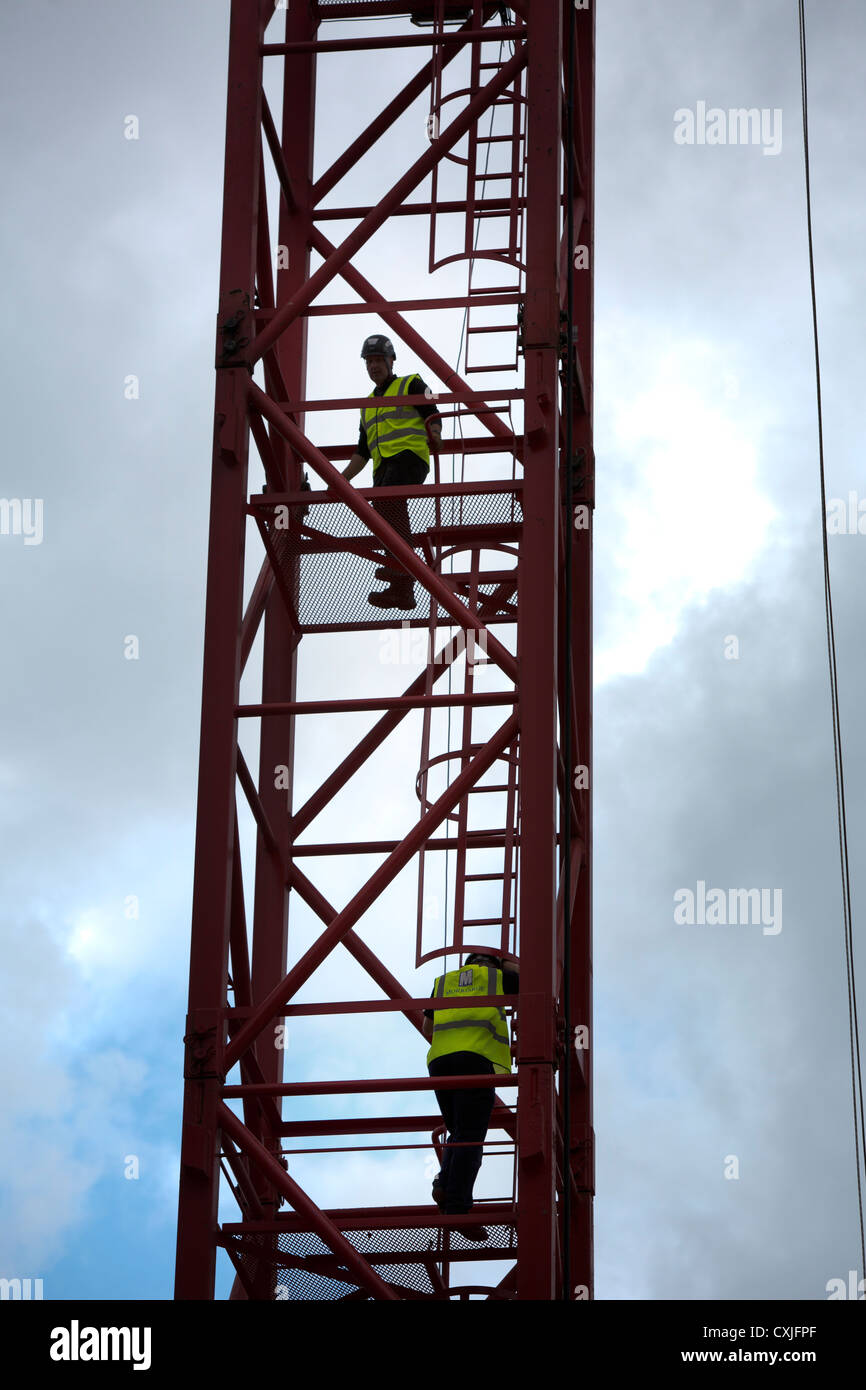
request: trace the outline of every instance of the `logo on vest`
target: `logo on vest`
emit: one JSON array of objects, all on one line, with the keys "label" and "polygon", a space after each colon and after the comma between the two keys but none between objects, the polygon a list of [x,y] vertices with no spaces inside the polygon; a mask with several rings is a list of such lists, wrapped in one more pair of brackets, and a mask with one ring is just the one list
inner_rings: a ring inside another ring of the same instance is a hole
[{"label": "logo on vest", "polygon": [[459,982],[458,981],[460,987],[471,987],[473,980],[473,969],[465,969],[460,971]]}]

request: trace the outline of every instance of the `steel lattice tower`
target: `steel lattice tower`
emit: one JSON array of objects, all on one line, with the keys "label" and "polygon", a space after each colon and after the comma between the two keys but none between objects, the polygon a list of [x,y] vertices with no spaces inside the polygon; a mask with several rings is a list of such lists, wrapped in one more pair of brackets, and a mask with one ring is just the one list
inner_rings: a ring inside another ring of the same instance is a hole
[{"label": "steel lattice tower", "polygon": [[[591,922],[590,866],[594,10],[576,0],[336,0],[232,0],[201,738],[175,1296],[213,1299],[217,1248],[226,1249],[236,1271],[233,1297],[267,1300],[288,1286],[290,1298],[577,1298],[592,1297]],[[354,928],[403,868],[420,867],[417,963],[470,948],[516,946],[521,967],[513,1077],[498,1077],[492,1128],[514,1146],[515,1192],[464,1217],[445,1217],[433,1206],[320,1208],[287,1170],[286,1139],[435,1133],[437,1115],[305,1120],[286,1118],[285,1103],[298,1096],[412,1092],[433,1100],[417,1030],[430,1000],[413,996]],[[354,444],[317,448],[304,429],[309,412],[361,408],[365,396],[313,401],[306,390],[309,319],[322,315],[354,340],[359,307],[375,317],[442,386],[437,406],[460,423],[460,439],[445,440],[429,481],[388,494],[407,502],[412,546],[369,503],[383,493],[347,483],[334,461],[350,457]],[[412,574],[423,602],[409,620],[411,631],[450,631],[406,690],[298,701],[298,657],[324,633],[400,631],[404,614],[368,608],[365,598],[374,563],[392,558]],[[412,711],[423,711],[418,818],[397,841],[312,840],[305,832]],[[300,1082],[273,1037],[285,1018],[399,1011],[419,1060],[408,1077],[402,1056],[377,1082],[332,1077]],[[344,52],[369,74],[378,51],[402,49],[411,78],[328,169],[314,177],[317,66]],[[404,300],[391,293],[387,261],[374,285],[357,269],[357,255],[393,217],[429,239],[429,271],[462,257],[472,269],[465,295]],[[388,143],[389,192],[372,206],[324,205],[329,193],[410,105],[429,91],[430,137],[410,154]],[[296,726],[310,713],[337,717],[369,712],[370,729],[300,806],[294,796]],[[474,389],[415,326],[427,309],[465,309],[468,352],[491,340],[490,308],[506,313],[513,351],[509,362],[475,364],[485,383]],[[296,995],[338,945],[348,950],[378,988],[379,999],[297,1004]],[[423,880],[444,857],[457,866],[449,941],[433,950],[423,936]],[[345,906],[330,903],[316,862],[330,855],[374,855],[377,866]],[[252,922],[247,922],[237,802],[239,786],[257,823]],[[289,902],[295,894],[321,922],[320,935],[303,953],[290,949]],[[258,632],[264,641],[260,701],[241,704],[240,678]],[[398,25],[357,25],[356,37],[328,39],[328,20],[386,17]],[[258,770],[242,757],[238,727],[250,719],[260,723]],[[449,257],[440,250],[442,218],[458,214],[466,231]],[[457,745],[438,750],[433,719],[451,708]],[[501,244],[479,250],[479,225],[493,217],[504,227]],[[248,517],[261,534],[265,560],[245,556]],[[499,1281],[477,1285],[470,1262],[499,1263]],[[220,1188],[236,1197],[239,1220],[219,1220]],[[465,196],[450,197],[445,169],[465,169]],[[279,183],[279,225],[269,227],[268,180]],[[335,245],[322,228],[343,218],[355,228]],[[447,456],[462,460],[460,481],[443,482],[440,469]],[[499,390],[489,379],[517,366],[519,387]],[[484,1221],[490,1240],[471,1245],[459,1231]],[[470,83],[448,83],[456,58],[470,63]],[[342,279],[356,298],[345,305],[324,294]],[[471,276],[483,258],[505,284]],[[281,78],[280,126],[266,96]],[[494,689],[467,655],[482,648]],[[471,810],[484,803],[493,822],[478,830]],[[475,872],[478,850],[492,856],[493,870]],[[471,916],[482,884],[488,916]],[[467,480],[480,459],[497,466]],[[261,567],[245,591],[248,563]],[[274,241],[288,252],[274,267]],[[506,133],[491,136],[497,112]],[[305,465],[315,487],[301,490]]]}]

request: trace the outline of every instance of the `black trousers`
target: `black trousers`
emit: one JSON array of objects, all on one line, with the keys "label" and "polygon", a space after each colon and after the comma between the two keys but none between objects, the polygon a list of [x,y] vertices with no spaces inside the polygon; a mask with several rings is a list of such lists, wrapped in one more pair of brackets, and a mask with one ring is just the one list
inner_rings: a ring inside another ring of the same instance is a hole
[{"label": "black trousers", "polygon": [[[410,451],[404,451],[384,461],[380,468],[374,473],[373,487],[386,487],[407,486],[424,482],[427,475],[427,468],[420,456]],[[411,547],[411,534],[407,503],[404,498],[371,503],[383,520],[387,521],[406,543]],[[389,553],[385,563],[394,568],[402,568]]]},{"label": "black trousers", "polygon": [[[482,1148],[495,1102],[495,1093],[492,1086],[478,1090],[461,1089],[436,1090],[435,1095],[447,1127],[449,1144],[468,1147],[447,1147],[437,1183],[445,1190],[444,1208],[447,1214],[464,1214],[472,1208],[474,1182],[482,1163]],[[493,1063],[482,1055],[471,1052],[456,1052],[432,1059],[427,1070],[432,1077],[495,1073]]]}]

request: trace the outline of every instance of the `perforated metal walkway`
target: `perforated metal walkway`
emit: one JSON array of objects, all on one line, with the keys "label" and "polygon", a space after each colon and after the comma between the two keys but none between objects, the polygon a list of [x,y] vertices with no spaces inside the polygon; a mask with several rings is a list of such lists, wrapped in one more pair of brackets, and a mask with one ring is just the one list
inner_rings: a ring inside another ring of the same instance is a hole
[{"label": "perforated metal walkway", "polygon": [[[251,497],[250,510],[257,522],[283,596],[303,633],[392,627],[408,620],[411,626],[429,625],[431,598],[419,583],[414,584],[415,610],[377,609],[369,605],[367,594],[384,586],[374,578],[375,566],[394,563],[349,506],[312,493]],[[432,567],[442,551],[516,547],[523,524],[519,484],[487,484],[484,491],[458,491],[448,486],[426,493],[403,488],[365,490],[358,495],[376,502],[379,511],[390,506],[397,517],[405,506],[410,543],[421,558]],[[505,553],[502,568],[480,578],[477,597],[489,622],[516,622],[517,572],[515,559]],[[445,569],[441,575],[463,602],[469,603],[469,580],[452,579]],[[436,603],[437,622],[449,621],[447,613]]]},{"label": "perforated metal walkway", "polygon": [[[508,1297],[497,1292],[496,1285],[474,1285],[467,1267],[468,1283],[446,1286],[439,1271],[440,1265],[503,1261],[513,1264],[517,1258],[517,1236],[511,1208],[500,1204],[477,1208],[489,1238],[484,1242],[469,1241],[459,1230],[460,1218],[443,1225],[443,1217],[432,1208],[401,1209],[387,1228],[363,1211],[334,1211],[326,1214],[379,1276],[404,1299],[439,1300],[473,1292],[478,1296]],[[222,1242],[245,1281],[253,1287],[263,1275],[262,1264],[275,1269],[276,1299],[290,1301],[373,1300],[324,1243],[298,1216],[288,1215],[278,1221],[238,1223],[222,1227]],[[478,1216],[461,1219],[477,1225]]]}]

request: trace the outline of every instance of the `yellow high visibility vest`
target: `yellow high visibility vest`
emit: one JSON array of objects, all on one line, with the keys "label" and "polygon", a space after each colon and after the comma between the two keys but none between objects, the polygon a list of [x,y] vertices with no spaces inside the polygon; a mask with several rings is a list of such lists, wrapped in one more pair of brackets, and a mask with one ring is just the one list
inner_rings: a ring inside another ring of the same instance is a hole
[{"label": "yellow high visibility vest", "polygon": [[361,415],[373,463],[374,477],[387,459],[405,450],[409,450],[419,456],[430,469],[430,452],[425,420],[412,405],[384,405],[388,396],[409,394],[408,384],[412,377],[404,377],[393,380],[380,397],[371,392],[371,400],[376,400],[376,405],[362,408]]},{"label": "yellow high visibility vest", "polygon": [[[455,1052],[475,1052],[489,1059],[497,1073],[510,1073],[511,1059],[508,1023],[503,1007],[488,1006],[475,1009],[436,1009],[434,1013],[432,1045],[427,1056],[428,1065],[435,1058]],[[502,970],[489,966],[472,965],[436,978],[433,995],[440,998],[493,995],[504,993]]]}]

